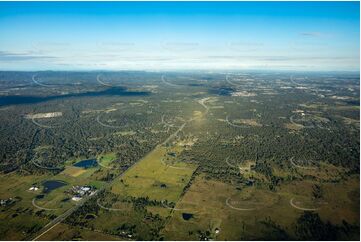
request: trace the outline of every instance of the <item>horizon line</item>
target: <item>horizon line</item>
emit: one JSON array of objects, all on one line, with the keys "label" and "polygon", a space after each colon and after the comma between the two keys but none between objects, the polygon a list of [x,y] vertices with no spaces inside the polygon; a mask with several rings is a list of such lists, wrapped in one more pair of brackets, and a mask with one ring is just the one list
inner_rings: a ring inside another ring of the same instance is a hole
[{"label": "horizon line", "polygon": [[9,69],[0,69],[0,72],[214,72],[218,73],[223,72],[231,72],[238,71],[236,72],[252,71],[275,72],[343,72],[356,73],[360,73],[360,69],[358,70],[309,70],[279,69],[110,69],[74,69],[70,70],[64,69],[46,69],[42,70],[38,69],[39,70],[16,69],[13,70]]}]

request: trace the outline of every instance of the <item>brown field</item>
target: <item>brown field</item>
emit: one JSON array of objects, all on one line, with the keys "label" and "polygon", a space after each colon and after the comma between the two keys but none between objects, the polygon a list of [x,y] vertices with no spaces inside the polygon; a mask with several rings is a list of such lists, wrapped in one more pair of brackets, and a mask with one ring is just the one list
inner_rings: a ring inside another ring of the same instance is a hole
[{"label": "brown field", "polygon": [[82,168],[79,167],[69,166],[62,172],[64,175],[73,176],[71,177],[76,177],[86,172],[86,170]]},{"label": "brown field", "polygon": [[287,129],[294,130],[299,130],[303,128],[303,126],[301,125],[290,123],[286,123],[285,126]]}]

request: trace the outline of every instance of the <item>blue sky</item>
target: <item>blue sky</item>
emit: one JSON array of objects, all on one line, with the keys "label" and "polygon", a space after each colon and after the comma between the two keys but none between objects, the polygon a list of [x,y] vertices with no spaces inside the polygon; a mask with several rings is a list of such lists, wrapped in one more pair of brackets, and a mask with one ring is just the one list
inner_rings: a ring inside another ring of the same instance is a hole
[{"label": "blue sky", "polygon": [[279,70],[359,70],[360,34],[360,25],[359,2],[0,2],[0,69],[7,70],[122,70],[129,69],[142,70],[205,69],[209,70],[252,69]]}]

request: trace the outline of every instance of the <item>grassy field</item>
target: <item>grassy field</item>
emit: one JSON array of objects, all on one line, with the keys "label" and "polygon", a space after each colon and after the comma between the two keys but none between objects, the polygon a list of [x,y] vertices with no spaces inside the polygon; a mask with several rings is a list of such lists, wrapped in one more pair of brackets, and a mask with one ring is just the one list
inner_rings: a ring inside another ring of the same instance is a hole
[{"label": "grassy field", "polygon": [[97,157],[98,163],[99,161],[100,166],[107,167],[111,167],[111,163],[115,160],[116,160],[117,157],[115,152],[112,152],[108,153],[102,154]]},{"label": "grassy field", "polygon": [[71,166],[67,166],[63,172],[64,175],[72,176],[73,177],[77,177],[86,172],[86,169],[85,169],[78,167]]},{"label": "grassy field", "polygon": [[145,197],[156,200],[166,200],[176,202],[178,199],[184,187],[188,182],[196,167],[192,165],[180,164],[172,164],[172,167],[167,165],[162,159],[167,155],[167,148],[159,146],[146,156],[128,171],[112,185],[111,191],[116,194],[121,194],[122,196]]},{"label": "grassy field", "polygon": [[[38,206],[41,208],[50,209],[46,211],[52,214],[59,215],[61,214],[68,209],[75,205],[76,204],[69,199],[71,199],[71,195],[64,193],[71,188],[71,184],[69,184],[65,186],[54,190],[44,196],[44,198],[39,199],[35,199],[35,200],[31,202],[36,204],[33,206]],[[42,210],[40,209],[36,207],[36,210]]]}]

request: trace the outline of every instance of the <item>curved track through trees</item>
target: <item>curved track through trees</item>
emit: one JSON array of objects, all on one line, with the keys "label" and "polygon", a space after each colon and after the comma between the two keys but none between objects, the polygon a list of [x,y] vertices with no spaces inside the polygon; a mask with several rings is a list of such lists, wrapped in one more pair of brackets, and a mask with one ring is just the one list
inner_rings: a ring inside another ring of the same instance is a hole
[{"label": "curved track through trees", "polygon": [[242,125],[237,125],[229,121],[229,115],[227,115],[226,118],[226,122],[231,126],[238,128],[250,128],[250,126]]},{"label": "curved track through trees", "polygon": [[38,122],[34,120],[36,119],[32,118],[31,117],[31,121],[36,125],[41,128],[42,128],[50,129],[55,128],[59,126],[53,126],[41,124]]},{"label": "curved track through trees", "polygon": [[301,166],[295,163],[294,161],[294,157],[293,156],[290,160],[290,162],[294,167],[302,169],[311,170],[316,170],[317,168],[318,167],[308,166]]},{"label": "curved track through trees", "polygon": [[225,159],[225,163],[226,162],[228,166],[235,168],[240,168],[239,165],[237,166],[233,164],[229,163],[229,156]]},{"label": "curved track through trees", "polygon": [[300,124],[294,121],[294,116],[296,115],[292,115],[290,118],[290,122],[295,125],[303,128],[313,128],[316,126],[312,125],[306,125]]},{"label": "curved track through trees", "polygon": [[97,160],[98,165],[106,169],[113,169],[113,167],[107,166],[98,161]]},{"label": "curved track through trees", "polygon": [[113,85],[106,83],[100,79],[101,74],[98,74],[96,78],[97,82],[104,86],[109,87],[115,87]]},{"label": "curved track through trees", "polygon": [[100,199],[101,198],[97,199],[97,205],[101,208],[105,210],[112,211],[124,211],[124,209],[119,209],[106,207],[100,204]]},{"label": "curved track through trees", "polygon": [[37,85],[44,87],[50,87],[48,88],[53,87],[55,86],[53,85],[45,84],[41,83],[35,79],[37,75],[38,74],[36,74],[32,76],[32,81]]},{"label": "curved track through trees", "polygon": [[39,164],[33,160],[30,162],[37,167],[42,169],[53,170],[61,170],[64,168],[53,167],[49,167],[43,166]]},{"label": "curved track through trees", "polygon": [[109,128],[115,129],[124,128],[124,126],[111,125],[103,123],[100,119],[101,115],[102,114],[99,114],[96,119],[96,120],[100,125],[104,127]]},{"label": "curved track through trees", "polygon": [[242,85],[240,84],[235,83],[229,79],[229,75],[227,74],[225,78],[227,83],[231,85],[236,87],[240,87]]},{"label": "curved track through trees", "polygon": [[177,88],[181,86],[181,85],[174,84],[167,81],[166,80],[164,75],[162,75],[161,78],[162,82],[167,85],[172,87],[176,87]]}]

